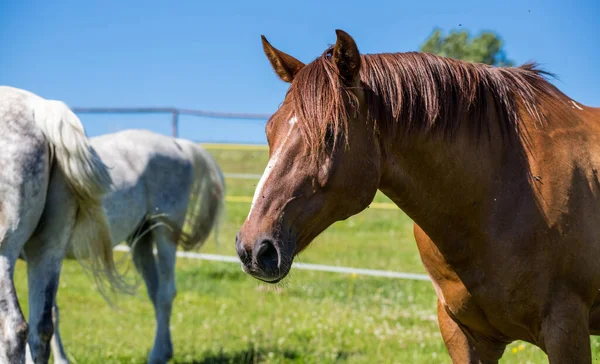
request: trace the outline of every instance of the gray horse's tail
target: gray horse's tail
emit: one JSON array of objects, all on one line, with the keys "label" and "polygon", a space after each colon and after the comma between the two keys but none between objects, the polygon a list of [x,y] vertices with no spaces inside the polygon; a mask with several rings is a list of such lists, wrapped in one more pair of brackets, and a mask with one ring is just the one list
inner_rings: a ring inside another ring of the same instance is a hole
[{"label": "gray horse's tail", "polygon": [[184,226],[179,233],[177,243],[185,250],[199,249],[210,235],[211,231],[215,231],[215,239],[218,243],[218,227],[224,208],[225,182],[222,172],[216,161],[205,149],[198,145],[188,141],[186,141],[191,159],[193,164],[195,180],[191,190],[189,203]]},{"label": "gray horse's tail", "polygon": [[127,286],[117,270],[113,258],[111,233],[106,213],[103,206],[103,198],[111,189],[112,181],[107,168],[90,145],[81,121],[63,102],[36,98],[34,102],[34,120],[52,147],[54,160],[64,175],[77,198],[78,210],[75,223],[69,244],[75,256],[85,268],[89,268],[100,290],[108,283],[111,288],[123,291],[128,290]]}]

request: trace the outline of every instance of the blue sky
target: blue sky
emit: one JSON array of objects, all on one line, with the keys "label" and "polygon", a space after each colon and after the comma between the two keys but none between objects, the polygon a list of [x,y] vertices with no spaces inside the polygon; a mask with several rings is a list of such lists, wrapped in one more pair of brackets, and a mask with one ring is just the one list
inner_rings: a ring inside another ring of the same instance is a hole
[{"label": "blue sky", "polygon": [[[342,28],[352,35],[363,53],[392,52],[416,50],[436,26],[444,30],[463,28],[475,33],[484,30],[496,31],[504,38],[507,55],[519,64],[533,59],[560,78],[554,83],[568,95],[583,104],[600,107],[600,0],[562,1],[514,0],[492,1],[340,1],[336,0],[292,1],[154,1],[10,0],[0,2],[0,83],[28,89],[44,97],[63,100],[71,106],[172,106],[220,111],[273,113],[283,99],[288,85],[277,79],[262,51],[259,35],[265,34],[273,45],[308,63],[335,41],[335,28]],[[264,142],[264,122],[215,120],[181,117],[181,137],[204,141]],[[104,116],[80,115],[90,136],[131,127],[151,129],[166,134],[170,133],[169,115],[116,115]]]}]

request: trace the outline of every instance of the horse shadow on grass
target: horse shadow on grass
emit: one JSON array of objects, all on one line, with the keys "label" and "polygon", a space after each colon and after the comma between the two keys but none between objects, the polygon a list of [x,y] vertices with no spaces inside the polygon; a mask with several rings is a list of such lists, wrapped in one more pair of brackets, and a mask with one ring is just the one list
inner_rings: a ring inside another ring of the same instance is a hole
[{"label": "horse shadow on grass", "polygon": [[[301,354],[297,351],[288,349],[284,350],[271,348],[261,348],[249,347],[245,349],[236,351],[205,352],[199,355],[202,358],[196,359],[176,359],[172,362],[175,364],[248,364],[262,363],[268,358],[270,354],[275,357],[289,361],[297,361],[301,358]],[[340,352],[335,360],[346,360],[350,355],[350,353]]]},{"label": "horse shadow on grass", "polygon": [[271,352],[278,357],[282,357],[287,360],[295,360],[299,358],[299,353],[291,350],[286,350],[282,351],[274,349],[264,348],[256,348],[250,347],[245,349],[234,351],[222,351],[216,352],[212,351],[203,353],[198,356],[202,357],[198,359],[192,359],[174,360],[173,364],[231,364],[235,363],[246,364],[251,364],[264,362]]}]

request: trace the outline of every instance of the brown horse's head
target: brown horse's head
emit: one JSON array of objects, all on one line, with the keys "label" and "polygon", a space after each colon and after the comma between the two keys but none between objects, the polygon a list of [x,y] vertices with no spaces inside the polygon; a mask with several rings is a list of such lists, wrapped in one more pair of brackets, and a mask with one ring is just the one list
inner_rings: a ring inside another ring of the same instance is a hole
[{"label": "brown horse's head", "polygon": [[334,222],[345,219],[365,209],[375,196],[380,176],[380,147],[374,128],[366,114],[365,97],[360,80],[361,57],[353,38],[338,29],[336,44],[307,66],[293,57],[276,49],[263,37],[264,50],[278,76],[291,85],[284,102],[267,123],[266,132],[270,150],[270,159],[256,190],[249,214],[236,238],[236,250],[241,260],[244,271],[261,280],[274,283],[285,277],[290,270],[294,256],[308,246],[313,239]]}]

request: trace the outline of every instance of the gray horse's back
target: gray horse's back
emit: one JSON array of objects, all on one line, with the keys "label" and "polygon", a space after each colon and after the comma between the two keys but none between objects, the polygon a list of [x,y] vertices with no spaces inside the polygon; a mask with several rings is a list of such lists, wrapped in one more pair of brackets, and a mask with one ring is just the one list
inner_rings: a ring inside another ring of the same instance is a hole
[{"label": "gray horse's back", "polygon": [[[111,170],[111,175],[116,178],[113,182],[116,186],[120,187],[134,184],[153,164],[162,161],[180,164],[185,168],[191,168],[188,155],[174,139],[160,134],[145,130],[130,129],[123,131],[91,138],[91,142],[99,155]],[[166,176],[160,176],[152,175],[162,179]]]},{"label": "gray horse's back", "polygon": [[146,130],[127,130],[90,139],[92,144],[101,158],[108,167],[116,190],[104,199],[116,245],[131,235],[133,227],[137,227],[148,215],[164,214],[177,222],[183,221],[187,208],[191,186],[194,180],[194,169],[188,152],[176,139]]}]

